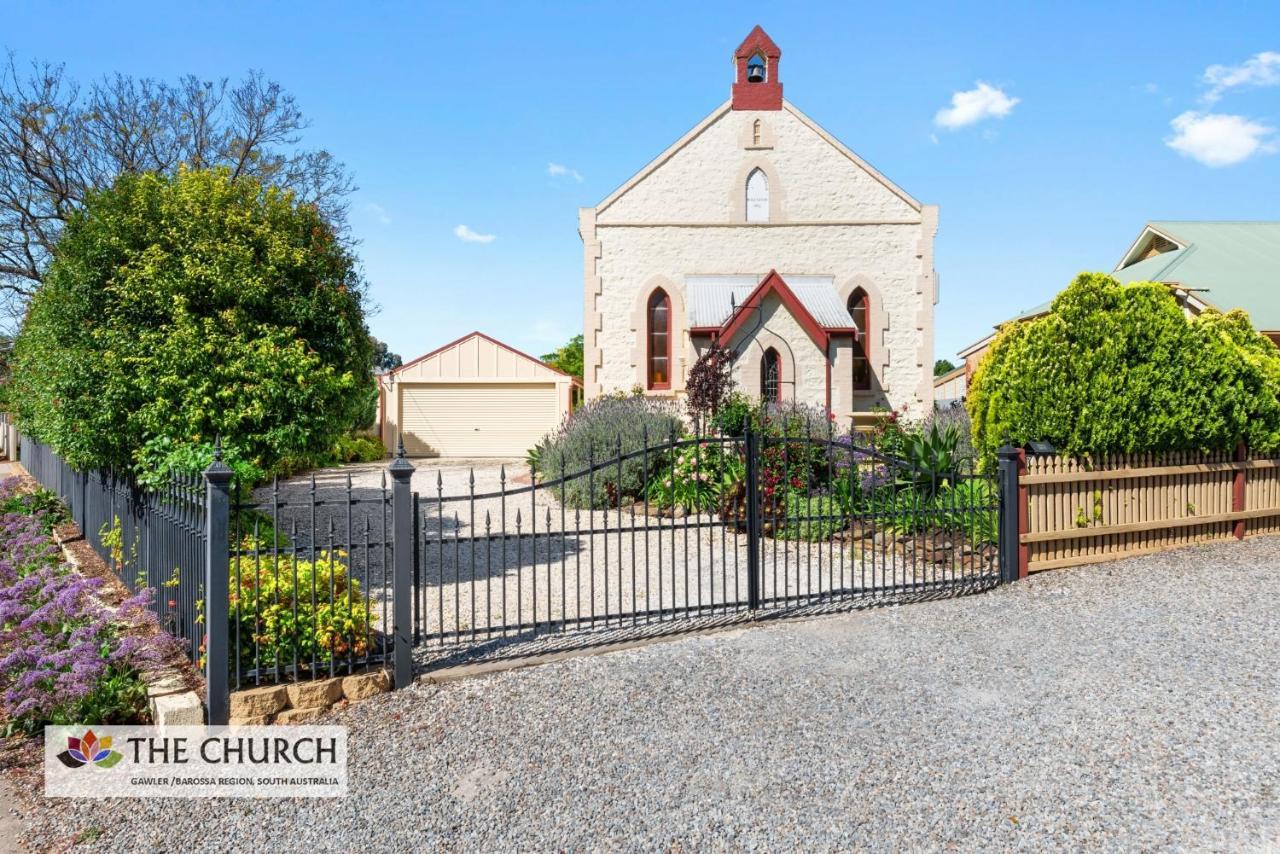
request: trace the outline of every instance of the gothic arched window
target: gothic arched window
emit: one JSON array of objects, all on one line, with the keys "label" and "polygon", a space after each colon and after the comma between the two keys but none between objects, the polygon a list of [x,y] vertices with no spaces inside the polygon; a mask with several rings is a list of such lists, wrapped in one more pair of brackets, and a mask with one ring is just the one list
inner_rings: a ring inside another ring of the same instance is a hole
[{"label": "gothic arched window", "polygon": [[762,357],[760,374],[761,378],[760,397],[763,402],[781,403],[782,397],[782,376],[780,355],[776,349],[769,347]]},{"label": "gothic arched window", "polygon": [[647,345],[647,384],[649,389],[669,389],[671,385],[670,369],[671,359],[671,302],[665,291],[659,288],[653,292],[648,302],[646,339]]},{"label": "gothic arched window", "polygon": [[749,174],[746,184],[746,221],[751,222],[769,222],[769,194],[768,179],[762,169],[756,168]]},{"label": "gothic arched window", "polygon": [[868,348],[869,317],[870,318],[868,297],[862,289],[858,288],[849,296],[847,310],[855,330],[853,347],[852,380],[854,390],[866,391],[872,389],[872,378]]}]

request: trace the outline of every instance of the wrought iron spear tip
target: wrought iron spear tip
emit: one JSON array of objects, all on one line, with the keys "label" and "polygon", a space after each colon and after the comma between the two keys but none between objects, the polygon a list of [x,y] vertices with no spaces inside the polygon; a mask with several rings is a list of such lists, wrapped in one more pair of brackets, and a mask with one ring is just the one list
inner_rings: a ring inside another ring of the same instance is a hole
[{"label": "wrought iron spear tip", "polygon": [[223,453],[221,437],[219,433],[215,438],[213,453],[213,460],[220,463],[223,459]]},{"label": "wrought iron spear tip", "polygon": [[402,459],[406,457],[402,433],[397,438],[397,446],[395,455],[397,459]]}]

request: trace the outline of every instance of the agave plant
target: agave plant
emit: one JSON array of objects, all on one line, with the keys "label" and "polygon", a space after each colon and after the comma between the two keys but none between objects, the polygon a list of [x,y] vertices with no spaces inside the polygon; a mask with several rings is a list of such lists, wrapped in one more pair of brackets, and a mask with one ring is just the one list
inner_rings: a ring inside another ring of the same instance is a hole
[{"label": "agave plant", "polygon": [[943,486],[955,481],[961,460],[958,451],[962,437],[958,426],[953,423],[942,425],[935,422],[927,429],[918,433],[909,433],[904,437],[903,454],[906,464],[898,473],[899,485],[914,487],[925,499],[931,499]]}]

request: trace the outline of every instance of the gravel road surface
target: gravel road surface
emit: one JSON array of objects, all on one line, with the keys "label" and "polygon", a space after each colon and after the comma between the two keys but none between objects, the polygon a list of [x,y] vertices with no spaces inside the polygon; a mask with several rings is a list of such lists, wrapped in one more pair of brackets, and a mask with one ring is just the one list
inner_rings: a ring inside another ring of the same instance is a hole
[{"label": "gravel road surface", "polygon": [[1280,844],[1280,538],[1259,538],[1050,573],[981,595],[722,632],[437,686],[427,684],[353,706],[330,720],[351,727],[352,793],[338,802],[101,801],[44,811],[31,841],[50,846],[92,827],[94,850],[350,850],[389,851],[894,849],[1259,849]]}]

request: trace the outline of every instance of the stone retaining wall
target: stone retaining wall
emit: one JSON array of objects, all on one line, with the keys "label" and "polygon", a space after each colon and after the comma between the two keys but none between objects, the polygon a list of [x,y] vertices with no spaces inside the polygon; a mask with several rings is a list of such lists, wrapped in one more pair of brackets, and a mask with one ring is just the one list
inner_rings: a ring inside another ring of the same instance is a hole
[{"label": "stone retaining wall", "polygon": [[230,725],[300,724],[312,722],[329,709],[388,691],[391,686],[390,673],[384,669],[321,680],[258,687],[231,693],[230,701]]}]

